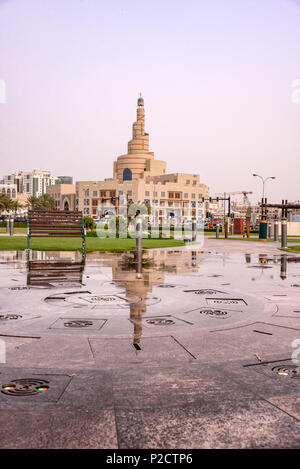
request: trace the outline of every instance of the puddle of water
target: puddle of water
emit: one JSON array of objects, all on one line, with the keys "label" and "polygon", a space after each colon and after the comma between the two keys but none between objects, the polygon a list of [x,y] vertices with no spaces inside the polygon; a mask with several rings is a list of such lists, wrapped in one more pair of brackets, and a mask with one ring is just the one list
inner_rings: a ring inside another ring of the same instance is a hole
[{"label": "puddle of water", "polygon": [[[25,309],[30,304],[33,312],[42,302],[55,311],[60,310],[70,324],[76,324],[76,327],[68,327],[68,332],[77,331],[81,328],[87,330],[98,320],[103,325],[101,332],[108,330],[109,318],[119,316],[128,320],[117,327],[115,333],[128,334],[132,328],[133,344],[141,348],[141,337],[145,331],[168,331],[178,327],[211,327],[211,323],[232,321],[245,319],[251,310],[246,299],[250,284],[265,288],[273,287],[279,295],[278,286],[287,284],[282,281],[290,278],[292,287],[299,272],[300,256],[251,254],[219,254],[201,252],[200,250],[164,250],[144,251],[141,267],[134,252],[120,254],[101,252],[88,253],[84,260],[79,252],[33,252],[29,262],[25,252],[0,252],[0,276],[1,282],[0,295],[8,296],[14,293],[13,302],[6,307],[11,313],[14,302],[20,316],[16,322],[20,323],[23,319],[22,305]],[[4,308],[0,306],[0,314],[5,314]],[[298,288],[290,288],[294,293]],[[238,296],[231,292],[238,291]],[[68,310],[67,316],[62,312]],[[88,321],[88,327],[84,321]]]}]

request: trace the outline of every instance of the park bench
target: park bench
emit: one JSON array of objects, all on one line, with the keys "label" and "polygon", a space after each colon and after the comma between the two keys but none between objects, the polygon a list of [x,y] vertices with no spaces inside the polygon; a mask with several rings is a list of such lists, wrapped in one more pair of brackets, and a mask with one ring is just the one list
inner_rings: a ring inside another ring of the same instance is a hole
[{"label": "park bench", "polygon": [[82,284],[82,278],[85,262],[84,260],[80,261],[56,260],[53,261],[49,260],[33,260],[28,262],[27,281],[27,286],[53,286],[58,284],[68,286],[68,284]]},{"label": "park bench", "polygon": [[27,223],[27,243],[28,251],[30,248],[30,239],[34,237],[47,238],[82,238],[82,247],[85,254],[86,248],[86,232],[84,226],[84,219],[81,211],[60,211],[38,210],[28,210]]}]

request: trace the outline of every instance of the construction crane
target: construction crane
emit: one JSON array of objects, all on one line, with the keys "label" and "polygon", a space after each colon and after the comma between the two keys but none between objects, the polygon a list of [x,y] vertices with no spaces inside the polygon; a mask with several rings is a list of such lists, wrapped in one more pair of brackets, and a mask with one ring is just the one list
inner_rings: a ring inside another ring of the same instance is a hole
[{"label": "construction crane", "polygon": [[[238,195],[242,194],[243,196],[243,210],[246,214],[247,206],[247,205],[249,206],[251,205],[250,201],[248,197],[248,194],[253,194],[253,192],[251,191],[238,191],[234,192],[226,192],[226,195],[230,196],[233,195]],[[224,195],[224,193],[216,194],[216,196],[223,195]]]}]

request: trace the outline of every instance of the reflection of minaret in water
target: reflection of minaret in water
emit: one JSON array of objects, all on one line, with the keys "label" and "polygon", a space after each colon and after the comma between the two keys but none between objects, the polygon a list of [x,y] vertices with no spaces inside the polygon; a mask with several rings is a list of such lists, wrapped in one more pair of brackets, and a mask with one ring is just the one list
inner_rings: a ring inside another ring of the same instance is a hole
[{"label": "reflection of minaret in water", "polygon": [[[141,350],[142,324],[143,313],[145,313],[147,308],[146,304],[147,294],[152,292],[152,286],[162,283],[164,280],[164,274],[160,270],[156,270],[150,267],[149,263],[141,270],[141,261],[139,264],[136,251],[134,254],[134,259],[130,258],[125,261],[125,271],[124,268],[124,264],[116,265],[113,271],[112,279],[119,280],[119,287],[124,287],[126,291],[126,298],[130,303],[130,321],[133,325],[133,345],[136,350]],[[130,267],[133,261],[135,264],[135,269],[130,271]],[[141,301],[134,302],[138,297]],[[137,274],[139,275],[137,279]]]}]

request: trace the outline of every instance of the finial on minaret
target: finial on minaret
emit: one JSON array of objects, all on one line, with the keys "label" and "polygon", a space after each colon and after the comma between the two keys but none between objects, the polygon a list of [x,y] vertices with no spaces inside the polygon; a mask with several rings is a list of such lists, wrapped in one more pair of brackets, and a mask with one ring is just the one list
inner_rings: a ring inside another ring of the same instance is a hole
[{"label": "finial on minaret", "polygon": [[139,93],[139,97],[137,103],[139,108],[140,107],[144,107],[144,99],[142,97],[142,93]]}]

